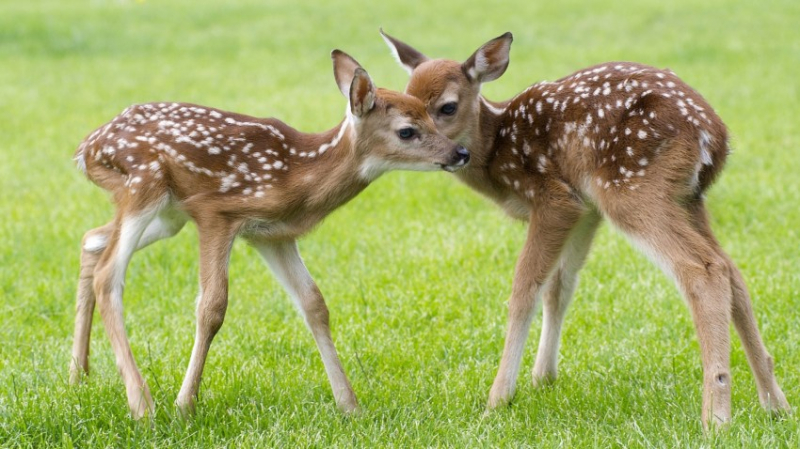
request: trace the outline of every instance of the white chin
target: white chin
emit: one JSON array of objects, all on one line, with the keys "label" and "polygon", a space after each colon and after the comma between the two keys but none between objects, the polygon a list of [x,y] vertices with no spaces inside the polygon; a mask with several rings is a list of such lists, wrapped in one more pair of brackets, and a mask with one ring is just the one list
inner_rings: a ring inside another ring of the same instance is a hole
[{"label": "white chin", "polygon": [[439,164],[420,162],[391,162],[382,160],[375,158],[368,158],[361,166],[359,171],[363,179],[371,180],[376,178],[382,174],[391,171],[399,170],[412,171],[434,171],[439,168]]},{"label": "white chin", "polygon": [[446,165],[442,164],[441,167],[444,171],[451,172],[451,173],[459,170],[466,166],[466,164],[461,162],[455,165]]}]

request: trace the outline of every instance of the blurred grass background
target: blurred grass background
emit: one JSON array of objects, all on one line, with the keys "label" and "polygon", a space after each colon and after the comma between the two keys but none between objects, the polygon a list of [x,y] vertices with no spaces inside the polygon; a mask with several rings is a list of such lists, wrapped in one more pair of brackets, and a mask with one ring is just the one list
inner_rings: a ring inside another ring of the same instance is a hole
[{"label": "blurred grass background", "polygon": [[237,243],[231,265],[230,307],[206,367],[197,418],[186,422],[176,417],[173,404],[193,342],[197,260],[194,228],[136,255],[129,270],[125,301],[127,326],[135,355],[158,403],[152,427],[129,420],[123,388],[98,316],[93,334],[90,381],[73,389],[67,383],[80,238],[86,230],[109,221],[113,209],[106,196],[75,169],[70,155],[84,136],[132,103],[173,100],[199,103],[258,116],[275,116],[304,131],[324,131],[340,121],[346,104],[334,83],[328,52],[339,47],[357,58],[380,86],[402,91],[407,74],[396,64],[377,32],[379,26],[432,57],[467,58],[480,44],[508,30],[514,33],[510,68],[502,78],[483,87],[488,99],[506,99],[538,80],[558,78],[582,67],[607,60],[632,60],[672,69],[707,98],[731,128],[735,153],[708,198],[718,236],[746,275],[764,338],[776,362],[776,373],[791,404],[800,404],[797,299],[800,288],[800,217],[799,144],[800,3],[789,1],[559,1],[316,2],[304,1],[42,1],[0,3],[0,388],[0,446],[41,447],[332,447],[556,447],[646,447],[705,446],[798,447],[798,418],[771,419],[759,407],[753,381],[737,339],[732,353],[734,422],[727,433],[704,436],[700,424],[701,374],[699,353],[689,313],[670,281],[607,226],[600,231],[566,322],[558,383],[536,390],[528,382],[541,320],[534,320],[516,400],[508,409],[486,416],[482,409],[501,354],[513,265],[525,235],[524,227],[445,174],[393,173],[384,177],[300,242],[301,251],[328,302],[335,341],[365,413],[347,420],[338,414],[313,340],[290,302],[251,248]]}]

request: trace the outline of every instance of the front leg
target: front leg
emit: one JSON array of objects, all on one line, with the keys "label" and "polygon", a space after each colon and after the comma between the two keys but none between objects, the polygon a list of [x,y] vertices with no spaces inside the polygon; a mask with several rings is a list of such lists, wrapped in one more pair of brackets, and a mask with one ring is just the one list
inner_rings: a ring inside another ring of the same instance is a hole
[{"label": "front leg", "polygon": [[569,198],[565,198],[553,204],[542,204],[531,213],[527,239],[517,262],[509,304],[507,333],[500,365],[489,395],[487,407],[493,409],[508,403],[513,397],[525,343],[528,335],[534,309],[540,295],[542,286],[552,272],[571,230],[577,223],[581,215],[581,206]]},{"label": "front leg", "polygon": [[235,236],[237,224],[221,219],[197,221],[200,244],[200,281],[201,291],[198,297],[196,315],[197,319],[195,340],[186,374],[175,403],[183,414],[193,413],[205,362],[212,342],[223,323],[228,303],[228,268],[231,248]]},{"label": "front leg", "polygon": [[563,321],[568,307],[571,301],[578,283],[578,273],[585,261],[596,231],[602,218],[596,211],[592,210],[581,218],[570,234],[561,253],[557,268],[549,279],[542,296],[543,300],[543,319],[540,340],[532,376],[533,385],[542,385],[555,381],[557,374],[558,355]]},{"label": "front leg", "polygon": [[359,407],[354,393],[340,361],[331,336],[329,325],[329,312],[322,295],[300,257],[295,240],[288,241],[260,241],[252,243],[264,259],[282,285],[292,297],[302,314],[315,340],[331,385],[337,406],[345,413],[357,411]]}]

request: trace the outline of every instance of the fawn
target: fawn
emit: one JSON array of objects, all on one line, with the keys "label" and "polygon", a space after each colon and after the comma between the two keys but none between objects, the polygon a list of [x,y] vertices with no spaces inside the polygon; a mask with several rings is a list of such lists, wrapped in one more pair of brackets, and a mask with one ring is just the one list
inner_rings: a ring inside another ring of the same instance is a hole
[{"label": "fawn", "polygon": [[468,163],[470,154],[461,146],[439,133],[420,100],[408,95],[376,88],[366,72],[353,58],[336,49],[331,54],[337,85],[349,102],[345,120],[331,130],[318,134],[304,134],[273,118],[262,119],[181,102],[134,105],[88,136],[79,146],[75,159],[91,181],[113,194],[117,212],[112,222],[87,232],[82,241],[81,266],[70,380],[75,384],[88,369],[89,337],[96,300],[127,391],[128,404],[135,419],[155,412],[148,386],[137,368],[123,324],[122,295],[126,269],[133,253],[156,241],[176,235],[190,218],[198,227],[200,252],[200,293],[198,297],[196,335],[189,366],[176,401],[181,412],[193,412],[204,364],[212,341],[223,322],[227,306],[229,256],[234,239],[240,234],[257,250],[298,306],[318,346],[337,406],[346,413],[358,409],[358,403],[333,344],[329,326],[329,313],[323,298],[297,251],[296,239],[309,231],[327,215],[354,197],[381,174],[392,169],[456,171]]},{"label": "fawn", "polygon": [[432,59],[380,30],[399,63],[411,74],[405,92],[422,99],[439,130],[471,151],[472,164],[455,175],[472,188],[494,200],[513,217],[529,221],[528,236],[516,266],[509,305],[507,333],[501,363],[489,395],[489,410],[511,401],[535,305],[543,297],[543,327],[532,375],[534,384],[555,380],[562,323],[595,232],[604,216],[640,248],[675,281],[690,307],[699,339],[704,374],[702,415],[703,425],[729,422],[731,389],[729,323],[731,318],[742,340],[755,379],[761,404],[774,412],[791,410],[774,376],[772,360],[761,339],[742,275],[712,234],[703,196],[722,168],[729,152],[727,128],[705,100],[671,71],[628,62],[611,62],[590,67],[553,82],[539,82],[506,102],[491,102],[480,95],[481,84],[501,77],[508,65],[512,36],[509,32],[484,44],[463,63],[444,59]]}]

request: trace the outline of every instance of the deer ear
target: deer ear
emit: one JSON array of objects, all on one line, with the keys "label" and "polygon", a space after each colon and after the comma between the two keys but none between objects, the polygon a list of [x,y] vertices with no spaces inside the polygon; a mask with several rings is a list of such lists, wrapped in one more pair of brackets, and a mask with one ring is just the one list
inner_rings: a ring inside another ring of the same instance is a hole
[{"label": "deer ear", "polygon": [[383,38],[389,47],[398,63],[405,68],[410,75],[416,67],[429,59],[427,57],[410,46],[390,36],[380,29],[380,33]]},{"label": "deer ear", "polygon": [[335,79],[340,90],[345,97],[350,99],[350,88],[355,75],[356,70],[361,68],[361,65],[354,59],[346,53],[340,50],[336,49],[331,52],[331,58],[333,63],[334,75]]},{"label": "deer ear", "polygon": [[486,43],[482,46],[461,65],[464,72],[470,80],[480,83],[491,81],[500,77],[508,67],[510,47],[513,40],[513,35],[509,32],[508,32]]},{"label": "deer ear", "polygon": [[359,118],[365,116],[368,112],[372,110],[375,105],[376,97],[376,89],[368,74],[364,69],[359,67],[355,70],[350,89],[349,100],[350,98],[350,108],[353,115]]}]

